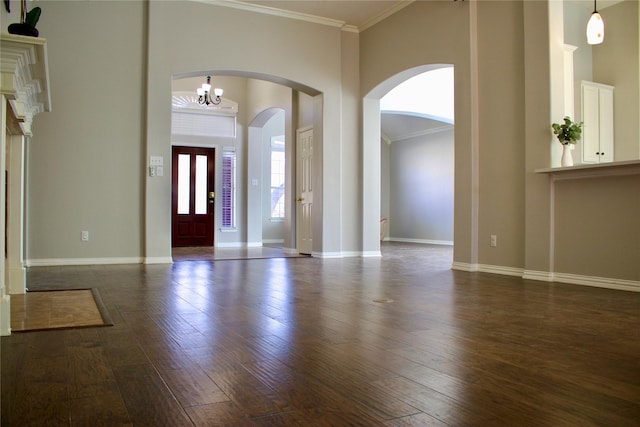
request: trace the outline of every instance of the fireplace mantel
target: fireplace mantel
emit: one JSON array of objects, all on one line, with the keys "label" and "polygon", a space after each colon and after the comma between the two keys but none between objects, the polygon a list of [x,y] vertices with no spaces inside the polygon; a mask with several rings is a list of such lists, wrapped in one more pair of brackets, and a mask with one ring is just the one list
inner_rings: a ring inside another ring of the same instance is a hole
[{"label": "fireplace mantel", "polygon": [[33,119],[37,114],[51,109],[51,98],[50,94],[46,44],[46,39],[35,37],[31,37],[2,33],[0,37],[0,93],[6,97],[13,117],[7,117],[7,127],[12,134],[32,135],[31,130]]}]

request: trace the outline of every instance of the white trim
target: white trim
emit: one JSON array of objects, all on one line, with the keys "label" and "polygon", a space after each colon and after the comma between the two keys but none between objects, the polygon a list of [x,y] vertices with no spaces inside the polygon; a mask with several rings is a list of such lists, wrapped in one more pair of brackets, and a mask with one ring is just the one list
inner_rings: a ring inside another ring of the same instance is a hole
[{"label": "white trim", "polygon": [[360,253],[363,258],[374,257],[382,257],[382,255],[381,251],[364,251]]},{"label": "white trim", "polygon": [[570,284],[627,291],[640,292],[640,281],[579,275],[564,273],[557,273],[541,271],[525,270],[518,268],[477,264],[473,264],[454,262],[451,268],[455,270],[470,272],[478,272],[514,276],[518,276],[525,280],[533,280],[547,282],[565,283]]},{"label": "white trim", "polygon": [[284,239],[263,239],[262,241],[262,245],[269,244],[284,244]]},{"label": "white trim", "polygon": [[465,263],[459,262],[453,262],[452,265],[451,269],[454,270],[469,272],[478,272],[478,264]]},{"label": "white trim", "polygon": [[621,279],[608,278],[578,275],[566,273],[552,273],[552,281],[556,282],[587,286],[611,289],[638,292],[640,292],[640,281],[636,281]]},{"label": "white trim", "polygon": [[343,258],[350,257],[362,257],[362,252],[360,251],[344,251],[342,252],[341,253]]},{"label": "white trim", "polygon": [[400,238],[388,237],[384,239],[384,241],[399,242],[410,243],[431,244],[438,245],[442,245],[453,246],[453,241],[438,240],[424,239]]},{"label": "white trim", "polygon": [[478,272],[492,274],[496,274],[512,276],[522,277],[523,269],[511,267],[480,264],[473,264],[457,262],[453,262],[451,269],[456,270],[470,272]]},{"label": "white trim", "polygon": [[217,242],[214,247],[221,248],[238,248],[249,247],[249,245],[256,245],[252,247],[257,247],[261,244],[255,243],[250,243],[250,244],[243,242]]},{"label": "white trim", "polygon": [[173,264],[173,258],[171,257],[146,257],[142,260],[143,264]]},{"label": "white trim", "polygon": [[500,266],[489,265],[481,264],[477,264],[478,272],[493,274],[505,275],[512,276],[522,277],[523,273],[523,269],[519,268]]},{"label": "white trim", "polygon": [[198,2],[232,8],[247,11],[269,15],[293,19],[325,25],[340,28],[344,27],[347,24],[343,21],[320,17],[303,13],[284,10],[257,4],[241,2],[233,0],[194,0]]},{"label": "white trim", "polygon": [[[143,258],[139,257],[107,257],[105,258],[73,258],[51,259],[30,259],[25,262],[26,267],[55,266],[93,265],[124,264],[138,264],[143,263]],[[172,258],[144,258],[144,263],[148,264],[150,259],[153,260],[160,259],[164,260],[162,263],[172,263]],[[154,263],[160,263],[162,262],[151,262]]]},{"label": "white trim", "polygon": [[552,282],[554,278],[554,274],[552,272],[538,271],[528,270],[524,270],[522,278],[526,280],[534,280],[541,281]]},{"label": "white trim", "polygon": [[640,160],[630,160],[624,161],[594,164],[582,164],[569,167],[542,168],[533,170],[535,173],[546,174],[550,174],[555,181],[571,179],[583,179],[599,177],[635,175],[640,174]]},{"label": "white trim", "polygon": [[320,252],[312,251],[311,256],[315,258],[343,258],[342,252]]},{"label": "white trim", "polygon": [[392,142],[398,142],[416,138],[423,137],[440,133],[454,129],[454,126],[450,125],[444,125],[439,127],[431,128],[427,129],[402,135],[397,136],[391,139]]},{"label": "white trim", "polygon": [[414,2],[416,0],[400,0],[391,7],[370,19],[358,27],[358,26],[347,24],[345,21],[311,15],[299,12],[295,12],[251,3],[247,3],[234,0],[193,0],[203,3],[216,5],[254,12],[304,21],[339,28],[343,31],[348,32],[360,33],[378,23]]}]

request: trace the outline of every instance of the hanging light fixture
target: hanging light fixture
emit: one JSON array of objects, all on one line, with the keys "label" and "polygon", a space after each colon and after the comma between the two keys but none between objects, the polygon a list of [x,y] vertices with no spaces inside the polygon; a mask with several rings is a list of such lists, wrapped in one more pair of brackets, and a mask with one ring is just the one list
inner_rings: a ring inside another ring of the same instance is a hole
[{"label": "hanging light fixture", "polygon": [[221,97],[223,93],[223,89],[219,88],[215,88],[213,94],[213,98],[211,95],[211,85],[210,83],[211,77],[207,75],[207,82],[201,86],[203,87],[197,89],[198,101],[199,104],[208,105],[212,104],[217,106],[221,101]]},{"label": "hanging light fixture", "polygon": [[601,16],[597,11],[596,6],[596,0],[594,0],[594,11],[591,16],[588,22],[586,31],[587,39],[588,44],[594,45],[595,44],[602,44],[604,37],[604,22]]}]

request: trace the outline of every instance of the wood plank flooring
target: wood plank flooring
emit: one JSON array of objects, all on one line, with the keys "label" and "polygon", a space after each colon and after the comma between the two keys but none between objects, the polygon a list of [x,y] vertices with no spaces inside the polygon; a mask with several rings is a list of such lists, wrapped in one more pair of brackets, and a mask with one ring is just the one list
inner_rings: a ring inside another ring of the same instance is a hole
[{"label": "wood plank flooring", "polygon": [[27,275],[30,290],[96,286],[115,326],[15,334],[1,339],[1,426],[121,426],[198,426],[215,425],[250,426],[640,426],[640,293],[523,280],[515,277],[450,271],[451,249],[425,245],[384,244],[382,258],[315,259],[301,258],[218,261],[184,261],[169,265],[140,265],[30,268]]}]

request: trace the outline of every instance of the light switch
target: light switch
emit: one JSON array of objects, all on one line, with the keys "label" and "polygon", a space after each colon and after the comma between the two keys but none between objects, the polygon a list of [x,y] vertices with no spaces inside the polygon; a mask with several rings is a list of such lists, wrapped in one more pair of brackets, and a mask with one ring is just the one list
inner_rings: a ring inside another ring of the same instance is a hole
[{"label": "light switch", "polygon": [[160,177],[164,175],[163,170],[163,166],[157,166],[156,169],[156,176]]}]

